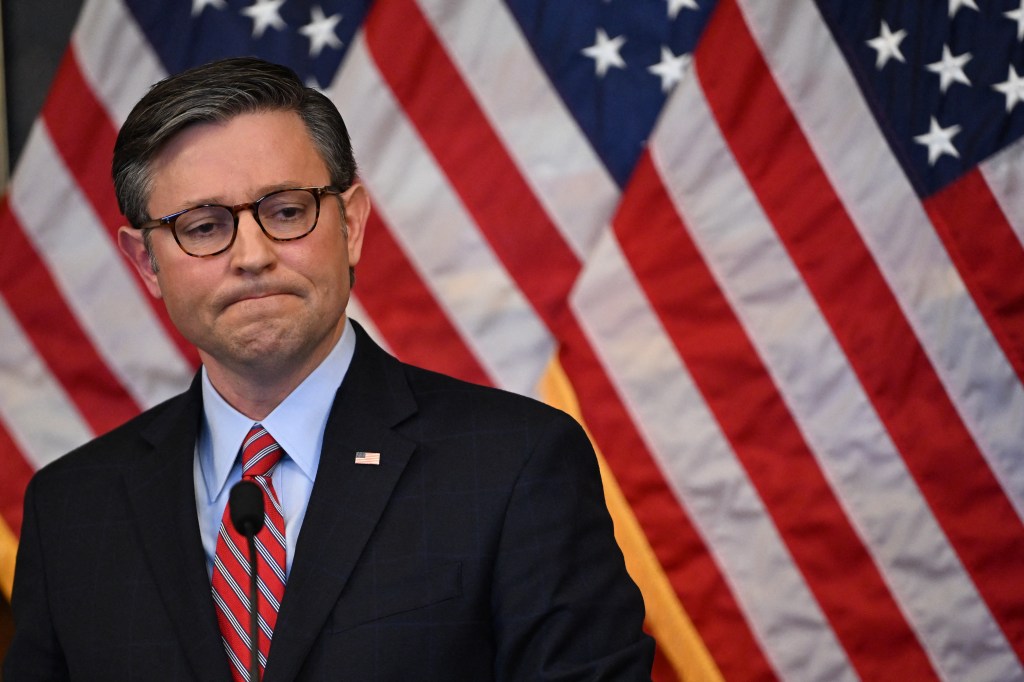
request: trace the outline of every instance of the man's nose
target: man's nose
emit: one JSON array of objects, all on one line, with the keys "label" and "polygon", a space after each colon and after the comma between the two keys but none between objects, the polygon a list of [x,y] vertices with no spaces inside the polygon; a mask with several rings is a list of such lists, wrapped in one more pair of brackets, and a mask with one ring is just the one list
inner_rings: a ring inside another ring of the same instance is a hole
[{"label": "man's nose", "polygon": [[275,243],[264,233],[251,209],[239,210],[237,232],[234,243],[230,251],[233,265],[244,270],[259,270],[266,267],[276,259]]}]

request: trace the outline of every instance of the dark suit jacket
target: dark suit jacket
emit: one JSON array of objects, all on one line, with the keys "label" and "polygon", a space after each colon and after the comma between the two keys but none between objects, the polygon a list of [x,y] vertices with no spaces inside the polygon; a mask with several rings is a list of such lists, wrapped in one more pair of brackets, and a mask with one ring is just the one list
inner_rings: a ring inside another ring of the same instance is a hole
[{"label": "dark suit jacket", "polygon": [[[293,680],[649,680],[654,643],[641,632],[643,605],[638,590],[627,576],[604,503],[595,457],[582,429],[565,414],[523,397],[475,386],[397,362],[357,328],[356,353],[329,416],[319,467],[275,631],[265,682]],[[28,486],[13,597],[16,631],[4,667],[6,682],[29,680],[229,680],[228,664],[217,626],[198,525],[193,479],[194,449],[202,411],[198,380],[188,390],[40,470]],[[353,464],[357,450],[382,453],[379,466]]]}]

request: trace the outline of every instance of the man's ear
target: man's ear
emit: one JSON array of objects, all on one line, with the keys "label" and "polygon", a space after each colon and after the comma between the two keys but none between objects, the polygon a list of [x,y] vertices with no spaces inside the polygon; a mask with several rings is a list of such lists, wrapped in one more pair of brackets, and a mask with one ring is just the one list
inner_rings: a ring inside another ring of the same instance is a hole
[{"label": "man's ear", "polygon": [[118,231],[118,244],[120,249],[137,270],[150,293],[157,298],[161,299],[162,295],[154,266],[154,262],[146,248],[142,231],[126,226],[121,226]]},{"label": "man's ear", "polygon": [[371,205],[368,193],[360,183],[356,183],[342,194],[342,201],[345,211],[345,218],[348,231],[348,258],[350,267],[353,267],[359,262],[365,229],[371,210]]}]

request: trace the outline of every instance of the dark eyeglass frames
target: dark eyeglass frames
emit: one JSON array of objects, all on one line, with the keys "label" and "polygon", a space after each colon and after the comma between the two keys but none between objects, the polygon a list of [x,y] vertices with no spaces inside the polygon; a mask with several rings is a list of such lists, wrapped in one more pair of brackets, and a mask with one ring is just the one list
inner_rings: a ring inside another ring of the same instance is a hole
[{"label": "dark eyeglass frames", "polygon": [[188,256],[207,257],[217,255],[229,249],[236,238],[240,211],[251,210],[257,223],[268,238],[274,241],[281,242],[299,239],[311,233],[316,226],[320,210],[320,200],[323,195],[341,195],[341,189],[330,185],[321,187],[304,187],[278,190],[267,194],[253,201],[232,206],[209,204],[193,207],[138,225],[135,229],[148,229],[169,226],[177,243]]}]

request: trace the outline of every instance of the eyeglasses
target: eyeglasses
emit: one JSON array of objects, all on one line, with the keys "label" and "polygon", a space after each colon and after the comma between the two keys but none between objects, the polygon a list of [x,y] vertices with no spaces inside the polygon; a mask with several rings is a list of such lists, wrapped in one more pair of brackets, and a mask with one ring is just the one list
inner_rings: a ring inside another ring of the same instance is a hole
[{"label": "eyeglasses", "polygon": [[169,226],[177,243],[186,254],[196,257],[207,257],[217,255],[229,249],[236,238],[240,211],[250,210],[264,234],[273,241],[282,242],[299,239],[311,233],[316,226],[320,209],[320,200],[323,195],[340,195],[343,191],[333,186],[285,189],[271,192],[251,202],[230,206],[215,204],[206,204],[190,208],[138,225],[135,229],[146,229]]}]

